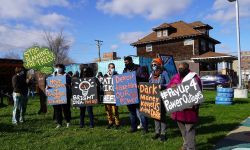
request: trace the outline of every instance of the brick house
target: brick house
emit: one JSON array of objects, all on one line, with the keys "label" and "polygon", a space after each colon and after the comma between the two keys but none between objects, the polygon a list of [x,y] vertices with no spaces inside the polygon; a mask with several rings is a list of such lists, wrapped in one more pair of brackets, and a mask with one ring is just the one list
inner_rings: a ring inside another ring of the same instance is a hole
[{"label": "brick house", "polygon": [[[209,51],[215,52],[215,45],[221,43],[214,39],[209,36],[209,30],[213,29],[210,25],[202,23],[203,22],[198,21],[190,23],[187,23],[183,21],[179,21],[173,23],[167,24],[169,23],[164,23],[157,27],[153,28],[151,33],[140,39],[136,42],[132,43],[131,45],[137,47],[137,56],[152,57],[156,57],[158,53],[170,55],[174,56],[175,61],[190,61],[192,57],[203,54]],[[199,64],[200,71],[208,68],[212,69],[216,69],[216,65],[213,65],[202,63]]]}]

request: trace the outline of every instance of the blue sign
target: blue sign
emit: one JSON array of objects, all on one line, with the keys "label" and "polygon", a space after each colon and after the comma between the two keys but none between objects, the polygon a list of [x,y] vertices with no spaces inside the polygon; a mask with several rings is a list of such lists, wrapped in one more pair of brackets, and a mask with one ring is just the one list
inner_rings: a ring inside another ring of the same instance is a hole
[{"label": "blue sign", "polygon": [[124,105],[137,104],[139,103],[138,94],[138,90],[136,78],[136,72],[134,71],[135,72],[124,73],[120,75],[117,75],[113,76],[114,87],[114,91],[116,99],[116,105],[119,106]]},{"label": "blue sign", "polygon": [[173,56],[169,55],[159,54],[159,56],[161,59],[163,63],[164,68],[167,72],[170,79],[176,74],[178,73],[176,68]]},{"label": "blue sign", "polygon": [[48,88],[46,94],[47,92],[48,100],[48,105],[52,105],[67,104],[67,100],[66,83],[66,76],[62,76],[64,75],[60,76],[52,76],[48,77],[46,81],[47,81],[47,86]]}]

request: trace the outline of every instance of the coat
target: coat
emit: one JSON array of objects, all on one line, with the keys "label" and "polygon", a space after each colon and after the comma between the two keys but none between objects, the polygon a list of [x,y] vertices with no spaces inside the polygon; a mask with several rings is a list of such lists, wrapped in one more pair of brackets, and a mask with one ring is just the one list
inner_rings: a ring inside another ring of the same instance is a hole
[{"label": "coat", "polygon": [[[185,109],[182,111],[178,111],[171,114],[171,118],[176,121],[179,121],[184,123],[188,123],[192,124],[198,122],[199,116],[199,106],[197,105],[191,108]],[[167,87],[167,88],[171,88],[174,84],[177,85],[182,83],[183,78],[180,77],[180,74],[176,74],[170,81],[170,82]],[[202,89],[201,82],[200,78],[196,75],[194,77],[198,83],[200,87],[200,89]]]}]

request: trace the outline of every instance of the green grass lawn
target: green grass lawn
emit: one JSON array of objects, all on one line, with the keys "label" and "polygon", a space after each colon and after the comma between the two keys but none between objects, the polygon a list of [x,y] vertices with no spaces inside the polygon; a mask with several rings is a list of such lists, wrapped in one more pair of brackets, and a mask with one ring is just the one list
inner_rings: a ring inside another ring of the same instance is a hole
[{"label": "green grass lawn", "polygon": [[[38,99],[30,99],[28,105],[26,118],[26,122],[17,126],[11,125],[12,106],[2,106],[0,109],[0,142],[1,144],[0,149],[31,149],[35,150],[42,149],[86,149],[101,150],[105,149],[109,150],[114,149],[135,149],[139,150],[154,149],[159,149],[178,150],[182,144],[182,138],[175,122],[169,119],[168,118],[167,125],[168,125],[167,134],[168,139],[165,143],[151,140],[151,136],[153,135],[154,127],[152,119],[150,119],[150,133],[143,136],[140,131],[132,134],[127,132],[130,126],[129,125],[128,112],[126,107],[119,107],[120,115],[122,121],[122,125],[121,129],[117,131],[113,130],[105,130],[107,123],[104,105],[99,105],[94,107],[94,112],[96,121],[96,125],[94,129],[90,129],[87,125],[83,130],[79,128],[79,109],[71,109],[73,118],[72,120],[71,127],[67,129],[64,127],[60,129],[55,129],[56,125],[52,119],[53,108],[49,106],[49,112],[45,115],[38,115],[37,112],[39,108],[39,103]],[[205,91],[204,93],[206,101],[202,105],[200,111],[200,121],[197,127],[197,149],[211,149],[217,141],[224,137],[228,132],[232,130],[250,115],[250,99],[242,99],[235,100],[235,104],[230,106],[223,106],[215,105],[214,101],[216,93],[213,91]],[[88,116],[86,122],[88,125]]]}]

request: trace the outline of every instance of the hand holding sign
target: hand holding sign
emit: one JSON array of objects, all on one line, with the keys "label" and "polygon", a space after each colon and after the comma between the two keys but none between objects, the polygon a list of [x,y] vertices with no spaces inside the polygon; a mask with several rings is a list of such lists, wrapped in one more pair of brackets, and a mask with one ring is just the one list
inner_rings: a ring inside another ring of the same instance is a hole
[{"label": "hand holding sign", "polygon": [[53,71],[53,67],[52,67],[54,63],[55,59],[55,57],[54,53],[47,48],[41,48],[37,46],[27,49],[24,53],[24,60],[23,58],[24,63],[24,67],[27,69],[32,69],[42,72],[40,73],[51,74]]}]

